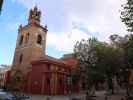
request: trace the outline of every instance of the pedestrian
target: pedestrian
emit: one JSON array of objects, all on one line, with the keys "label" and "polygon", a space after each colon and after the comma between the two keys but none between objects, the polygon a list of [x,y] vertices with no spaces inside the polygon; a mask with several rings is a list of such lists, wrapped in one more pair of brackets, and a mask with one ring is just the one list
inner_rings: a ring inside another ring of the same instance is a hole
[{"label": "pedestrian", "polygon": [[121,100],[124,100],[122,97]]},{"label": "pedestrian", "polygon": [[86,95],[86,100],[90,99],[89,98],[89,94],[87,90]]},{"label": "pedestrian", "polygon": [[46,99],[46,100],[50,100],[50,99],[49,95]]},{"label": "pedestrian", "polygon": [[108,98],[109,97],[105,96],[105,100],[108,100]]}]

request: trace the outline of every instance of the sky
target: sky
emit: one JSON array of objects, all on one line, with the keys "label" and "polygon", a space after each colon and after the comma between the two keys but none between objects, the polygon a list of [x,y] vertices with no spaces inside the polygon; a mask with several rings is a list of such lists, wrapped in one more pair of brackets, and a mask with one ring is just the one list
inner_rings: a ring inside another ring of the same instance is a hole
[{"label": "sky", "polygon": [[46,25],[48,26],[46,54],[54,57],[59,58],[64,54],[70,53],[74,51],[73,50],[74,44],[82,39],[87,39],[91,37],[95,37],[99,39],[100,41],[104,41],[108,42],[109,41],[108,37],[112,34],[124,35],[127,33],[125,25],[121,22],[120,18],[120,14],[121,4],[125,3],[125,0],[4,0],[4,2],[1,15],[0,16],[0,65],[2,64],[11,65],[13,59],[17,36],[18,32],[18,28],[20,24],[25,25],[27,24],[28,14],[29,14],[29,10],[35,6],[36,6],[40,9],[42,13],[41,20],[41,24],[45,26]]}]

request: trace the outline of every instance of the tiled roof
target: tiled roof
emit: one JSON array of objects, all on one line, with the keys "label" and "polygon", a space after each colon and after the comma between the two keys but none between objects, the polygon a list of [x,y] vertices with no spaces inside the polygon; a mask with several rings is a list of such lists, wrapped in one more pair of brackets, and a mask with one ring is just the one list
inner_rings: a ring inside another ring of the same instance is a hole
[{"label": "tiled roof", "polygon": [[60,59],[55,58],[47,55],[44,55],[44,56],[39,59],[40,60],[33,61],[33,63],[36,62],[47,62],[50,63],[48,62],[53,63],[58,65],[71,66],[69,65],[64,61]]},{"label": "tiled roof", "polygon": [[65,59],[74,58],[74,54],[72,53],[68,53],[70,54],[64,54],[62,58],[60,59]]}]

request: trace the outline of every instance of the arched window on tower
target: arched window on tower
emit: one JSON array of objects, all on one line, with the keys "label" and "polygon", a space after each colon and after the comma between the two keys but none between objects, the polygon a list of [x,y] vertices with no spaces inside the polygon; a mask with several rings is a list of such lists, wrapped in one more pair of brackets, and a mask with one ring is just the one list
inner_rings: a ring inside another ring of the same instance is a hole
[{"label": "arched window on tower", "polygon": [[21,64],[23,59],[23,54],[21,54],[19,60],[20,65]]},{"label": "arched window on tower", "polygon": [[37,40],[37,44],[41,45],[42,43],[42,36],[40,35],[38,35]]},{"label": "arched window on tower", "polygon": [[19,45],[22,45],[23,41],[23,34],[20,38]]},{"label": "arched window on tower", "polygon": [[27,33],[25,43],[28,43],[29,39],[29,33]]}]

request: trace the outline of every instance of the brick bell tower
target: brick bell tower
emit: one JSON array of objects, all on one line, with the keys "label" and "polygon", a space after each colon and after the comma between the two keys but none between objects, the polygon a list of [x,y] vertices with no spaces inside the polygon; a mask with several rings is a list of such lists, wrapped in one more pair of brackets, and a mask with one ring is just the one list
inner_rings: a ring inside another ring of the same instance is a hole
[{"label": "brick bell tower", "polygon": [[18,30],[18,34],[16,46],[14,56],[12,68],[12,70],[20,70],[24,72],[25,73],[26,73],[30,70],[31,66],[31,64],[30,64],[32,60],[34,60],[38,59],[44,55],[45,55],[46,41],[47,30],[47,26],[44,27],[40,25],[41,12],[39,11],[37,7],[34,7],[34,9],[31,9],[29,13],[29,15],[28,24],[24,26],[20,25]]}]

